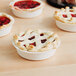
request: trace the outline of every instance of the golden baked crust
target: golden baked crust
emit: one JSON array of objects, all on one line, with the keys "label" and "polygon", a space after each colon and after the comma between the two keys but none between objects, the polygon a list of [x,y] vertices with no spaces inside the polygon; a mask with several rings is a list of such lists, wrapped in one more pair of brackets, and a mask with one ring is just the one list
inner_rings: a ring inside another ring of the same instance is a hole
[{"label": "golden baked crust", "polygon": [[49,31],[33,30],[35,31],[31,30],[26,31],[28,32],[24,32],[17,35],[14,35],[13,39],[14,43],[16,46],[17,47],[22,50],[32,52],[39,52],[48,51],[49,50],[58,48],[60,44],[60,40],[57,34],[54,33]]},{"label": "golden baked crust", "polygon": [[9,6],[13,9],[20,11],[27,11],[32,12],[44,7],[44,2],[43,2],[39,0],[33,0],[39,2],[41,4],[39,6],[32,9],[21,9],[15,6],[14,5],[15,2],[20,1],[24,1],[22,0],[13,0],[15,1],[11,2]]},{"label": "golden baked crust", "polygon": [[[76,16],[76,7],[74,7],[71,9],[68,7],[64,8],[60,8],[62,9],[59,11],[55,11],[54,16],[55,19],[63,23],[76,24],[76,17],[72,17],[71,14],[75,14]],[[67,18],[64,18],[63,15],[64,14],[68,15],[67,16]]]}]

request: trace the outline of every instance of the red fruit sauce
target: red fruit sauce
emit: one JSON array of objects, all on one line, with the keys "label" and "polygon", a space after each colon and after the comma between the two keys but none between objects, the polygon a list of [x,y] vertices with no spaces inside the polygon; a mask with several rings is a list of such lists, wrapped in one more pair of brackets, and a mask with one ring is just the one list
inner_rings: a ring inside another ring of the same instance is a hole
[{"label": "red fruit sauce", "polygon": [[47,40],[48,39],[45,39],[41,40],[41,43],[45,43]]},{"label": "red fruit sauce", "polygon": [[76,17],[76,14],[71,14],[72,17]]},{"label": "red fruit sauce", "polygon": [[29,44],[35,46],[36,46],[36,42],[32,43]]},{"label": "red fruit sauce", "polygon": [[67,15],[65,14],[62,15],[64,16],[62,17],[67,18]]},{"label": "red fruit sauce", "polygon": [[31,40],[35,38],[35,36],[34,36],[33,35],[32,37],[27,39]]},{"label": "red fruit sauce", "polygon": [[40,5],[40,3],[39,2],[30,0],[31,1],[19,1],[14,4],[14,6],[16,6],[20,8],[21,9],[27,9],[34,8]]},{"label": "red fruit sauce", "polygon": [[22,38],[25,34],[22,34],[24,35],[21,35]]},{"label": "red fruit sauce", "polygon": [[23,46],[26,47],[25,43]]},{"label": "red fruit sauce", "polygon": [[42,34],[41,32],[40,36],[44,36],[43,32]]},{"label": "red fruit sauce", "polygon": [[4,16],[0,16],[0,26],[5,25],[9,23],[10,23],[10,19]]}]

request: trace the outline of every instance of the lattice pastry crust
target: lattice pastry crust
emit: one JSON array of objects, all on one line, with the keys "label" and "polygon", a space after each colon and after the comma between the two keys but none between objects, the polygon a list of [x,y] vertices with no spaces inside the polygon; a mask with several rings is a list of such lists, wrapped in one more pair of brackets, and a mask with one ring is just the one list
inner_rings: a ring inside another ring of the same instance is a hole
[{"label": "lattice pastry crust", "polygon": [[71,9],[68,7],[64,8],[66,9],[62,8],[61,9],[60,11],[55,11],[55,14],[54,15],[55,19],[64,23],[76,24],[76,7],[74,7]]},{"label": "lattice pastry crust", "polygon": [[19,34],[15,35],[14,34],[13,40],[16,46],[22,50],[27,51],[33,52],[37,52],[48,51],[49,50],[58,48],[60,44],[60,41],[58,35],[53,32],[47,31],[36,30],[32,31],[34,30],[28,30],[30,31],[23,32]]}]

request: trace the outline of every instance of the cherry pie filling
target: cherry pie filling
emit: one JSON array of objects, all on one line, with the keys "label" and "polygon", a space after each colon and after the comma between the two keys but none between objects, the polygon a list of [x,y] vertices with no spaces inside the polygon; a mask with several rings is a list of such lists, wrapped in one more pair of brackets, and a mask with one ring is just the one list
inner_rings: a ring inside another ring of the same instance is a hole
[{"label": "cherry pie filling", "polygon": [[36,42],[32,43],[29,44],[35,46],[36,46]]},{"label": "cherry pie filling", "polygon": [[30,37],[32,38],[28,38],[28,40],[31,40],[35,38],[35,36]]},{"label": "cherry pie filling", "polygon": [[76,17],[76,14],[71,14],[72,17]]},{"label": "cherry pie filling", "polygon": [[22,38],[25,34],[22,34],[24,35],[21,35]]},{"label": "cherry pie filling", "polygon": [[9,18],[4,16],[0,16],[0,26],[5,25],[9,23],[10,23],[10,19]]},{"label": "cherry pie filling", "polygon": [[40,36],[44,36],[43,32],[42,34],[41,32]]},{"label": "cherry pie filling", "polygon": [[[71,14],[72,17],[76,17],[76,14]],[[65,14],[62,15],[64,16],[62,17],[67,18],[67,15]]]},{"label": "cherry pie filling", "polygon": [[25,43],[23,46],[26,47]]},{"label": "cherry pie filling", "polygon": [[[14,41],[18,48],[22,49],[20,50],[25,50],[33,52],[34,51],[39,51],[37,52],[44,51],[46,50],[44,49],[49,49],[55,47],[56,48],[59,43],[58,42],[59,38],[58,40],[57,35],[52,32],[50,35],[50,32],[45,32],[39,31],[35,30],[37,31],[31,31],[23,32],[19,34],[14,36]],[[51,46],[52,44],[53,46],[54,47]],[[32,34],[32,32],[33,32],[33,33]]]},{"label": "cherry pie filling", "polygon": [[[41,42],[42,44],[46,42],[48,40],[46,39],[42,39]],[[28,40],[32,40],[35,39],[35,36],[31,36],[33,37],[28,38]],[[29,45],[31,45],[36,46],[36,42],[32,42],[34,43],[29,43]],[[25,40],[18,40],[18,42],[23,42]],[[44,36],[44,33],[41,33],[40,36]],[[26,44],[22,45],[25,47],[26,47]],[[22,38],[25,34],[22,34],[24,35],[21,35]]]},{"label": "cherry pie filling", "polygon": [[40,5],[40,3],[36,1],[30,1],[32,0],[28,1],[19,1],[14,4],[14,6],[16,6],[20,8],[21,9],[27,9],[34,8]]},{"label": "cherry pie filling", "polygon": [[65,14],[62,15],[64,16],[62,17],[67,18],[67,15]]},{"label": "cherry pie filling", "polygon": [[41,40],[41,43],[45,43],[47,40],[48,39],[45,39]]}]

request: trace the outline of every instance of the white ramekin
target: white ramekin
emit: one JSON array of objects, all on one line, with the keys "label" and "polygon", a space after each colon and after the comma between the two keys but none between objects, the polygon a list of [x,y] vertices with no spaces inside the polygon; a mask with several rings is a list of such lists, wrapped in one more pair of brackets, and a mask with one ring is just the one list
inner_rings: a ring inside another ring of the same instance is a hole
[{"label": "white ramekin", "polygon": [[12,26],[12,25],[9,26],[5,28],[1,29],[0,30],[0,37],[7,35],[9,33],[10,33]]},{"label": "white ramekin", "polygon": [[[21,0],[14,0],[14,1],[9,4],[11,5],[9,5],[12,10],[12,12],[13,12],[15,16],[22,18],[32,18],[38,16],[42,13],[43,7],[43,2],[39,0],[40,3],[41,3],[41,5],[35,8],[31,9],[23,9],[15,8],[14,5],[15,1],[16,2]],[[37,0],[35,0],[37,1],[39,1]]]},{"label": "white ramekin", "polygon": [[0,37],[4,36],[10,33],[10,32],[12,28],[13,23],[14,25],[14,18],[11,16],[5,13],[2,13],[5,15],[11,20],[9,24],[5,25],[4,27],[0,29]]},{"label": "white ramekin", "polygon": [[46,59],[52,56],[53,56],[56,51],[56,49],[48,50],[50,51],[40,52],[32,52],[24,51],[20,49],[15,45],[13,41],[12,40],[13,45],[17,50],[18,54],[22,57],[26,59],[33,60],[41,60]]},{"label": "white ramekin", "polygon": [[72,32],[76,32],[76,24],[64,23],[57,20],[56,19],[56,23],[57,27],[58,27],[63,30]]}]

